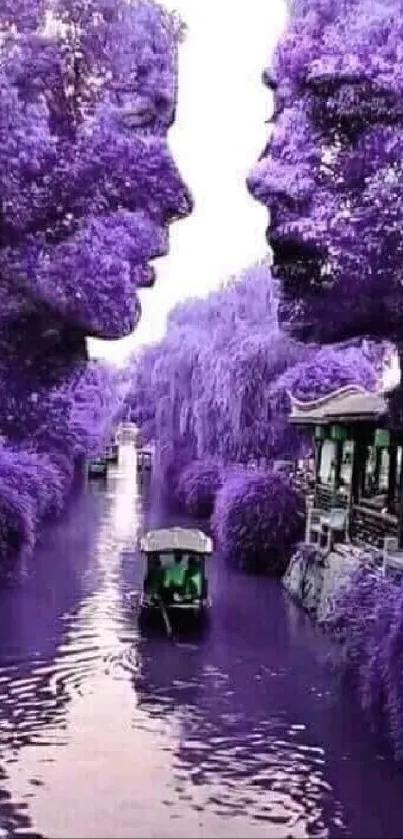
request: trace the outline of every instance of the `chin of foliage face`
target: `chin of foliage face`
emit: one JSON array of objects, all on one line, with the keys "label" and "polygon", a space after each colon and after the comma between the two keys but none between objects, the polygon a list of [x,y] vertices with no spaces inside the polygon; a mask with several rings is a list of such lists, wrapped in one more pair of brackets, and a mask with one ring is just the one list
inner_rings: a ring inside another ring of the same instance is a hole
[{"label": "chin of foliage face", "polygon": [[403,37],[401,0],[386,0],[377,4],[370,0],[314,0],[308,3],[296,1],[287,32],[278,46],[272,65],[263,76],[274,94],[273,132],[267,148],[250,176],[249,185],[256,198],[270,210],[269,242],[273,250],[275,271],[282,284],[283,298],[280,314],[299,338],[329,342],[364,333],[376,338],[398,339],[402,332],[402,178],[403,77],[401,55]]},{"label": "chin of foliage face", "polygon": [[[38,14],[36,21],[25,14],[25,4],[18,2],[14,15],[10,7],[0,10],[0,24],[9,34],[0,41],[0,172],[2,191],[2,247],[0,251],[2,292],[12,298],[22,295],[44,304],[87,334],[114,339],[131,332],[140,316],[136,290],[153,282],[149,261],[167,252],[169,223],[190,211],[190,199],[167,146],[167,131],[173,120],[176,100],[176,62],[180,28],[175,19],[150,0],[111,3],[95,0],[80,5],[72,0],[56,0],[51,17]],[[11,18],[15,28],[6,28]]]},{"label": "chin of foliage face", "polygon": [[219,550],[226,560],[238,567],[253,572],[262,572],[275,576],[279,576],[284,573],[291,549],[301,534],[302,511],[300,498],[291,487],[288,481],[278,473],[271,471],[250,472],[242,470],[226,482],[218,494],[212,523]]},{"label": "chin of foliage face", "polygon": [[347,587],[340,591],[336,599],[330,627],[344,643],[347,665],[352,676],[362,705],[372,725],[389,740],[395,756],[399,761],[403,760],[403,592],[401,581],[383,577],[364,567],[355,573]]}]

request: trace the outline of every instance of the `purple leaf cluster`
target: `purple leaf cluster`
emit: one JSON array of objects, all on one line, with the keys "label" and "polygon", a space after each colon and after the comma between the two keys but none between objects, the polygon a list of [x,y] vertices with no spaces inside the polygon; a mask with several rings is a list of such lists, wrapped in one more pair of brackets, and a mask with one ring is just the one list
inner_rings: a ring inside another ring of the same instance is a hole
[{"label": "purple leaf cluster", "polygon": [[252,471],[241,469],[228,479],[218,493],[212,521],[212,526],[220,551],[226,560],[237,567],[253,573],[264,573],[274,576],[281,576],[285,571],[292,548],[302,533],[303,525],[303,513],[302,500],[284,476],[272,470],[263,470]]},{"label": "purple leaf cluster", "polygon": [[400,580],[381,576],[377,572],[363,567],[354,574],[349,585],[341,589],[335,600],[333,615],[328,627],[343,641],[348,667],[353,677],[361,704],[375,729],[388,738],[396,758],[403,761],[403,588]]},{"label": "purple leaf cluster", "polygon": [[278,384],[291,393],[293,397],[302,402],[312,400],[328,394],[338,388],[352,384],[360,385],[367,390],[374,390],[377,384],[377,377],[375,369],[360,347],[351,347],[341,350],[336,350],[331,347],[323,347],[313,353],[310,359],[298,363],[285,372]]},{"label": "purple leaf cluster", "polygon": [[274,257],[274,271],[282,286],[281,319],[289,323],[299,338],[327,343],[360,335],[399,342],[402,337],[402,170],[403,78],[401,57],[403,38],[403,0],[350,0],[296,0],[292,5],[288,29],[277,48],[273,62],[264,74],[265,83],[272,90],[275,103],[271,139],[248,181],[251,192],[269,209],[271,226],[269,237]]}]

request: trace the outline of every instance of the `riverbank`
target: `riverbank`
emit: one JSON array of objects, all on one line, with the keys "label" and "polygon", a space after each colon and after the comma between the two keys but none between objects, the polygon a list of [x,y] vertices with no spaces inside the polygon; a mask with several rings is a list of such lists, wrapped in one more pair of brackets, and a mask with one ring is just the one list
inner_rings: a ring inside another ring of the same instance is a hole
[{"label": "riverbank", "polygon": [[145,638],[139,634],[127,594],[140,587],[144,569],[136,548],[139,534],[151,527],[194,524],[187,516],[170,517],[149,488],[138,487],[135,480],[135,450],[123,446],[118,466],[111,467],[106,482],[90,482],[63,517],[44,534],[26,571],[0,590],[0,723],[3,734],[0,749],[0,825],[8,836],[103,837],[147,837],[208,839],[245,836],[272,839],[301,839],[306,836],[333,839],[344,837],[398,839],[401,821],[401,776],[390,758],[382,759],[338,674],[329,662],[332,644],[290,600],[277,581],[240,573],[214,555],[209,566],[213,604],[210,630],[198,639]]},{"label": "riverbank", "polygon": [[369,739],[374,733],[382,744],[382,751],[391,752],[399,765],[403,765],[403,597],[402,572],[393,571],[383,574],[380,553],[372,549],[364,550],[350,544],[336,546],[331,553],[324,555],[316,546],[300,544],[295,551],[283,580],[285,589],[311,617],[339,642],[346,671],[367,725]]},{"label": "riverbank", "polygon": [[335,597],[339,594],[342,588],[347,587],[353,575],[363,567],[375,568],[377,563],[376,552],[369,550],[364,550],[351,545],[336,545],[333,551],[326,555],[314,545],[299,543],[294,552],[282,580],[284,588],[297,603],[318,623],[324,625],[329,621],[333,613]]}]

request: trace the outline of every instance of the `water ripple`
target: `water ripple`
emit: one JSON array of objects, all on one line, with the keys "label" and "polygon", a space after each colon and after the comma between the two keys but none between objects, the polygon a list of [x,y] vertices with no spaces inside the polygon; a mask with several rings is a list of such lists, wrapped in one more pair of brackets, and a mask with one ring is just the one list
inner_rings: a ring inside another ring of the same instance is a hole
[{"label": "water ripple", "polygon": [[[78,497],[68,516],[50,531],[30,567],[0,588],[0,836],[120,837],[289,837],[394,836],[395,825],[400,823],[400,778],[395,779],[389,764],[358,737],[356,720],[348,729],[350,706],[343,701],[324,666],[325,656],[308,622],[296,621],[280,590],[269,582],[247,579],[212,564],[212,584],[215,596],[212,630],[202,639],[141,638],[128,594],[140,586],[143,570],[135,547],[139,533],[149,522],[165,524],[153,507],[143,506],[136,483],[133,450],[125,448],[120,466],[111,471],[106,488],[96,484]],[[366,817],[364,800],[371,800],[371,818]]]}]

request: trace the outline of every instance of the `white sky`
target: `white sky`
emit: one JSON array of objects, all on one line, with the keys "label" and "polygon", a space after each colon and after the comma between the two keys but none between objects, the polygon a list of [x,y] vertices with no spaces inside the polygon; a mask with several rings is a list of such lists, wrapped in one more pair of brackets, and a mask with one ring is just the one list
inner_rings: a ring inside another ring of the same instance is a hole
[{"label": "white sky", "polygon": [[188,26],[187,37],[180,50],[177,120],[170,133],[170,144],[179,167],[194,196],[196,208],[190,217],[173,225],[170,231],[170,255],[157,262],[157,280],[153,289],[141,291],[143,315],[139,327],[133,335],[116,342],[89,341],[90,354],[121,362],[139,345],[160,339],[165,330],[166,315],[175,303],[191,295],[203,296],[229,277],[267,254],[265,235],[267,212],[248,195],[245,184],[246,175],[266,143],[268,128],[264,123],[271,115],[270,93],[261,83],[261,74],[285,25],[286,13],[284,0],[250,0],[246,3],[234,0],[161,0],[166,7],[177,10]]}]

